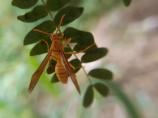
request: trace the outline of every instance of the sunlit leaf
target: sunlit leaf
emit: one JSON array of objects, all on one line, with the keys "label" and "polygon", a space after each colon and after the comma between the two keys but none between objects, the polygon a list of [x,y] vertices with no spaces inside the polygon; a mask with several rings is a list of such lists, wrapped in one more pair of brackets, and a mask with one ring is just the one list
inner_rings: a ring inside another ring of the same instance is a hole
[{"label": "sunlit leaf", "polygon": [[28,12],[25,14],[17,17],[18,19],[19,20],[25,22],[34,22],[38,20],[47,16],[48,12],[47,13],[47,8],[45,6],[41,5],[40,6],[36,6],[32,11]]},{"label": "sunlit leaf", "polygon": [[84,8],[82,7],[75,7],[70,6],[66,7],[61,10],[56,14],[55,19],[55,23],[59,24],[61,18],[65,13],[66,15],[63,20],[61,26],[62,24],[62,26],[67,24],[73,21],[82,15]]},{"label": "sunlit leaf", "polygon": [[75,71],[73,68],[74,73],[77,73],[81,68],[81,63],[78,59],[74,59],[69,62],[75,67],[76,67]]},{"label": "sunlit leaf", "polygon": [[89,85],[84,96],[83,103],[84,108],[85,107],[89,107],[92,103],[94,98],[93,91],[93,86]]},{"label": "sunlit leaf", "polygon": [[29,8],[33,6],[37,3],[38,0],[13,0],[12,3],[12,5],[22,9]]},{"label": "sunlit leaf", "polygon": [[112,80],[112,72],[106,69],[97,68],[99,69],[94,69],[89,72],[88,75],[89,75],[96,78],[104,80]]},{"label": "sunlit leaf", "polygon": [[81,60],[83,63],[87,63],[90,62],[95,61],[103,57],[107,54],[108,50],[105,48],[96,48],[98,49],[91,50],[87,52],[82,56]]},{"label": "sunlit leaf", "polygon": [[[35,45],[32,49],[30,53],[30,57],[31,56],[39,55],[44,53],[48,53],[48,50],[47,45],[42,39],[40,42]],[[48,45],[49,43],[49,48],[50,48],[52,41],[51,42],[50,37],[48,37],[43,40],[47,41]]]},{"label": "sunlit leaf", "polygon": [[[88,47],[88,46],[77,44],[76,44],[73,50],[78,52],[82,50],[83,50]],[[98,46],[94,45],[85,51],[83,52],[88,52],[88,51],[96,49],[97,47]]]},{"label": "sunlit leaf", "polygon": [[51,74],[55,72],[55,67],[57,62],[52,59],[51,60],[51,66],[49,66],[46,70],[47,74]]},{"label": "sunlit leaf", "polygon": [[51,79],[51,83],[55,83],[60,81],[59,80],[56,74],[55,73]]},{"label": "sunlit leaf", "polygon": [[53,21],[49,20],[47,21],[46,21],[37,26],[30,31],[26,36],[24,40],[24,45],[26,45],[34,43],[39,41],[43,39],[44,38],[50,36],[48,34],[44,34],[36,31],[33,31],[33,29],[37,29],[41,30],[45,32],[51,33],[55,31],[56,27],[55,23]]},{"label": "sunlit leaf", "polygon": [[92,34],[90,32],[86,32],[84,31],[78,30],[74,28],[68,27],[70,28],[67,28],[64,32],[64,37],[68,38],[72,38],[71,42],[69,43],[78,43],[80,45],[84,46],[88,46],[94,43],[94,39]]},{"label": "sunlit leaf", "polygon": [[132,0],[123,0],[124,4],[127,6],[129,6]]},{"label": "sunlit leaf", "polygon": [[47,0],[47,4],[46,2],[47,6],[51,9],[49,10],[55,11],[61,8],[65,5],[71,1],[72,0]]},{"label": "sunlit leaf", "polygon": [[109,91],[108,87],[101,83],[95,83],[94,86],[95,88],[101,95],[106,96],[107,96],[107,95]]}]

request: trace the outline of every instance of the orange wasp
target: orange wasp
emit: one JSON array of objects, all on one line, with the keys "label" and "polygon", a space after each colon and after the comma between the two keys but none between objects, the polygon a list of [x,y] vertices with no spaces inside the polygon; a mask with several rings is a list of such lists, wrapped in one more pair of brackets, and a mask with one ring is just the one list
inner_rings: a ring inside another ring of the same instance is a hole
[{"label": "orange wasp", "polygon": [[50,49],[48,44],[43,38],[43,41],[47,44],[48,52],[48,53],[39,67],[32,76],[28,91],[31,93],[36,85],[39,79],[47,64],[49,61],[49,66],[51,63],[50,58],[51,58],[56,61],[57,61],[57,63],[55,67],[55,71],[57,76],[61,83],[66,84],[68,80],[68,75],[69,75],[76,88],[80,95],[80,92],[81,94],[80,88],[77,81],[76,77],[72,69],[71,70],[71,66],[74,70],[75,68],[75,67],[69,63],[65,55],[66,54],[75,54],[83,52],[95,44],[93,44],[89,46],[85,49],[81,51],[77,52],[64,52],[64,46],[65,46],[70,43],[71,39],[72,38],[67,39],[67,40],[65,39],[66,42],[63,45],[60,39],[63,39],[64,34],[62,33],[56,33],[58,32],[63,19],[66,14],[64,14],[61,19],[57,30],[55,34],[51,33],[44,32],[40,30],[36,29],[33,30],[36,31],[47,34],[51,35],[51,37],[52,43]]}]

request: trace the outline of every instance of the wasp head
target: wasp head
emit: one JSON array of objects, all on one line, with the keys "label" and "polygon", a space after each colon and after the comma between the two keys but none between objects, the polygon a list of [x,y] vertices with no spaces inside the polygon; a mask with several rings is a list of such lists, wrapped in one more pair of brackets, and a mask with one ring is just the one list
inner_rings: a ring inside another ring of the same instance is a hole
[{"label": "wasp head", "polygon": [[64,34],[65,33],[56,33],[52,35],[51,35],[50,39],[53,41],[54,40],[59,40],[63,38]]}]

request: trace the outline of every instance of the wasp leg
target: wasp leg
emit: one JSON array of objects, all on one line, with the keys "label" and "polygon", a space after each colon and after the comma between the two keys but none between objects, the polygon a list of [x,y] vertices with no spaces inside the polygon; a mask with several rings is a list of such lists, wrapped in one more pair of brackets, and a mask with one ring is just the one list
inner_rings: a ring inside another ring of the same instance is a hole
[{"label": "wasp leg", "polygon": [[77,68],[85,68],[81,66],[82,67],[75,67],[70,63],[69,63],[71,67],[75,70]]},{"label": "wasp leg", "polygon": [[[42,41],[44,41],[46,43],[48,52],[49,54],[50,49],[49,51],[49,46],[46,40],[42,39]],[[50,58],[49,59],[49,66],[52,66]]]},{"label": "wasp leg", "polygon": [[56,57],[52,55],[51,54],[52,59],[56,61],[57,61]]},{"label": "wasp leg", "polygon": [[[50,58],[49,59],[49,64],[45,70],[46,73],[47,71],[46,70],[50,67],[48,66],[52,66]],[[57,61],[57,60],[53,55],[49,55],[51,56],[53,60]],[[48,53],[49,53],[49,52],[48,51]]]},{"label": "wasp leg", "polygon": [[69,44],[72,39],[73,38],[68,38],[66,41],[66,37],[65,40],[66,42],[62,45],[64,46],[68,44]]},{"label": "wasp leg", "polygon": [[78,52],[65,52],[65,54],[76,54],[81,53],[88,49],[94,45],[95,45],[95,43],[91,45],[86,48],[85,49]]}]

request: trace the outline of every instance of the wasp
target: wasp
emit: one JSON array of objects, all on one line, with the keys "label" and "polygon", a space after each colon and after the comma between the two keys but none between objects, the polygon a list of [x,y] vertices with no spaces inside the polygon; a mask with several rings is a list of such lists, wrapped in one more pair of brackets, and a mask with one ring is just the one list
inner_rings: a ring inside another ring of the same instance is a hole
[{"label": "wasp", "polygon": [[75,67],[69,63],[65,55],[66,54],[75,54],[83,52],[89,48],[94,45],[95,44],[93,44],[89,46],[83,50],[78,52],[64,52],[64,46],[65,46],[70,43],[70,42],[72,38],[68,38],[66,41],[66,37],[65,40],[66,42],[63,44],[60,39],[63,39],[64,33],[56,33],[59,31],[60,27],[61,24],[63,19],[66,14],[64,14],[61,18],[58,28],[55,34],[51,33],[44,32],[40,30],[36,29],[33,30],[36,31],[50,35],[52,36],[50,38],[52,42],[50,49],[48,44],[43,38],[42,40],[47,44],[48,52],[48,53],[42,62],[39,67],[32,76],[28,91],[31,93],[36,85],[39,79],[47,64],[49,61],[49,65],[51,65],[51,63],[50,58],[51,58],[57,62],[56,66],[55,67],[55,71],[57,76],[61,83],[66,84],[68,80],[68,75],[69,75],[77,90],[80,95],[81,93],[80,88],[77,81],[76,76],[73,71],[72,68],[75,69]]}]

